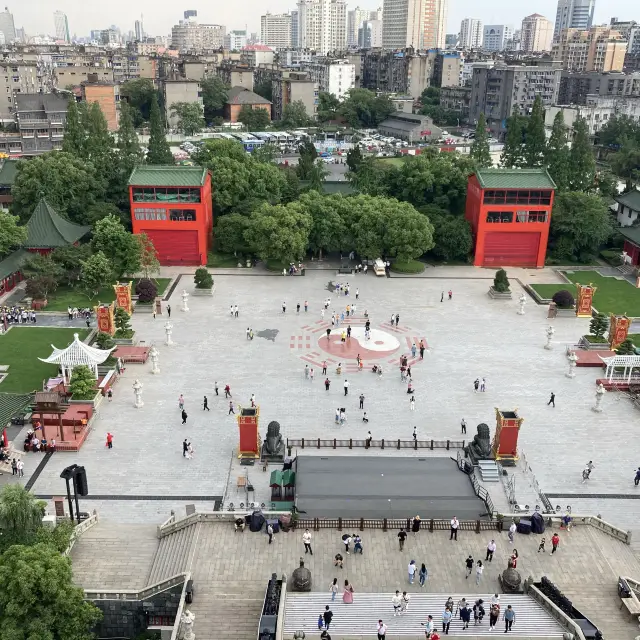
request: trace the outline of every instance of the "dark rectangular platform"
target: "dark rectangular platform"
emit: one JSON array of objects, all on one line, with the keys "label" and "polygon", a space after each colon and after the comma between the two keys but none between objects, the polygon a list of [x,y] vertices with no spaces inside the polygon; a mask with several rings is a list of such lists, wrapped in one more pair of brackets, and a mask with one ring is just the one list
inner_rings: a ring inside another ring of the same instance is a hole
[{"label": "dark rectangular platform", "polygon": [[296,505],[305,518],[409,518],[419,514],[422,519],[451,519],[454,515],[460,520],[487,519],[485,505],[475,494],[468,476],[459,470],[456,461],[449,458],[412,458],[369,455],[365,456],[312,456],[298,455],[297,460],[296,487]]}]

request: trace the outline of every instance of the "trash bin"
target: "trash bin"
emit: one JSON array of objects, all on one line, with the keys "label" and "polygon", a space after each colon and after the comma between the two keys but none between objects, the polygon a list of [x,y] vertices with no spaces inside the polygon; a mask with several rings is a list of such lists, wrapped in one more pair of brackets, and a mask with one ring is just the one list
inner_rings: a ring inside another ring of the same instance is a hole
[{"label": "trash bin", "polygon": [[193,602],[193,580],[189,579],[187,582],[185,593],[185,603],[190,604]]}]

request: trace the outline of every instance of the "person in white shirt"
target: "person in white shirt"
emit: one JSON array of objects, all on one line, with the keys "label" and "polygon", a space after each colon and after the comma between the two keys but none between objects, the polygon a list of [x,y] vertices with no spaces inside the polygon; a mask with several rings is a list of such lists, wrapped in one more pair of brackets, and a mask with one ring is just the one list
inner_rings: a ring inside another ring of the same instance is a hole
[{"label": "person in white shirt", "polygon": [[402,596],[401,596],[399,591],[397,589],[394,596],[392,596],[392,602],[394,609],[394,617],[398,615],[400,612],[402,604]]},{"label": "person in white shirt", "polygon": [[385,640],[386,635],[387,627],[383,622],[382,620],[378,620],[377,631],[377,636],[378,640]]},{"label": "person in white shirt", "polygon": [[427,622],[423,623],[422,623],[425,629],[425,634],[426,638],[430,638],[434,630],[434,626],[433,619],[431,615],[428,615]]},{"label": "person in white shirt", "polygon": [[497,546],[495,542],[496,541],[492,539],[488,545],[487,547],[487,551],[485,561],[487,561],[491,562],[493,557],[493,555],[496,550]]},{"label": "person in white shirt", "polygon": [[415,560],[411,560],[411,561],[408,566],[408,578],[409,584],[413,584],[415,575],[417,569],[416,565]]},{"label": "person in white shirt", "polygon": [[459,526],[459,522],[457,518],[457,517],[454,516],[450,524],[450,540],[455,539],[457,542],[457,531]]},{"label": "person in white shirt", "polygon": [[500,595],[496,593],[491,598],[490,602],[492,607],[498,605],[499,607],[500,603]]},{"label": "person in white shirt", "polygon": [[512,543],[514,542],[514,535],[517,529],[516,525],[514,521],[513,520],[510,526],[508,534],[509,541]]},{"label": "person in white shirt", "polygon": [[402,595],[402,599],[400,612],[401,614],[407,611],[410,599],[410,597],[405,590]]},{"label": "person in white shirt", "polygon": [[302,539],[304,546],[305,550],[305,554],[309,552],[312,556],[313,554],[311,543],[312,537],[310,531],[306,528],[304,535],[303,533]]}]

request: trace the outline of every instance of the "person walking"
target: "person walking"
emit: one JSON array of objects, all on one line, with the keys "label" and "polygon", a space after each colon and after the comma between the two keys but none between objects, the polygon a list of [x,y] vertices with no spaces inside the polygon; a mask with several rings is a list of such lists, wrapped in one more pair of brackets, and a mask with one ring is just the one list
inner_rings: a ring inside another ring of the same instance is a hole
[{"label": "person walking", "polygon": [[327,374],[327,364],[326,360],[323,360],[322,365],[322,374],[325,375]]},{"label": "person walking", "polygon": [[408,609],[410,598],[406,591],[403,591],[401,599],[401,603],[400,614],[405,613]]},{"label": "person walking", "polygon": [[272,525],[273,524],[269,523],[266,530],[268,537],[269,537],[268,544],[271,544],[272,542],[274,530]]},{"label": "person walking", "polygon": [[354,590],[352,586],[347,579],[344,581],[343,598],[343,604],[353,604],[353,598]]},{"label": "person walking", "polygon": [[398,326],[400,317],[399,314],[396,314],[395,319],[395,323],[396,329]]},{"label": "person walking", "polygon": [[15,458],[13,458],[11,464],[12,471],[12,475],[18,475],[17,466],[17,462]]},{"label": "person walking", "polygon": [[342,541],[345,546],[345,553],[350,556],[350,544],[352,540],[352,538],[350,534],[344,534],[342,537]]},{"label": "person walking", "polygon": [[296,313],[299,314],[300,310],[300,305],[301,307],[300,303],[297,303],[296,308]]},{"label": "person walking", "polygon": [[452,617],[452,613],[450,609],[446,607],[442,615],[442,630],[444,634],[449,635],[449,628],[451,623]]},{"label": "person walking", "polygon": [[306,529],[302,537],[303,545],[304,543],[305,554],[309,553],[313,556],[312,545],[311,547],[312,536],[309,530],[310,529]]},{"label": "person walking", "polygon": [[552,556],[556,552],[560,542],[560,539],[557,533],[554,533],[551,539],[552,547],[551,555],[552,553]]},{"label": "person walking", "polygon": [[425,346],[423,341],[421,341],[419,347],[420,359],[424,359]]},{"label": "person walking", "polygon": [[24,462],[20,459],[19,458],[16,464],[17,470],[17,475],[20,477],[24,477]]},{"label": "person walking", "polygon": [[378,620],[377,631],[377,640],[386,640],[386,638],[387,626],[383,623],[382,619]]},{"label": "person walking", "polygon": [[544,554],[545,550],[545,547],[546,541],[545,537],[542,537],[540,541],[538,549],[538,553],[543,552]]},{"label": "person walking", "polygon": [[411,411],[415,411],[415,397],[412,395],[410,399],[410,409]]},{"label": "person walking", "polygon": [[219,390],[218,383],[216,380],[214,383],[214,389],[216,396],[219,396]]},{"label": "person walking", "polygon": [[315,373],[313,368],[314,367],[310,368],[309,375],[310,381],[313,382]]},{"label": "person walking", "polygon": [[402,597],[399,591],[400,590],[396,590],[395,594],[391,599],[394,610],[394,617],[400,614],[402,603]]},{"label": "person walking", "polygon": [[434,631],[434,626],[432,614],[427,616],[427,620],[425,623],[421,623],[424,627],[425,633],[425,637],[428,639],[432,638],[432,635]]},{"label": "person walking", "polygon": [[229,408],[228,415],[233,414],[235,415],[234,407],[233,405],[233,401],[230,401],[229,404]]},{"label": "person walking", "polygon": [[237,319],[239,316],[239,308],[237,304],[234,307],[234,315]]},{"label": "person walking", "polygon": [[481,392],[485,392],[486,390],[486,380],[484,377],[481,382],[480,389]]},{"label": "person walking", "polygon": [[461,421],[461,432],[462,434],[466,434],[467,432],[467,427],[465,419],[463,418]]},{"label": "person walking", "polygon": [[112,449],[113,447],[113,435],[109,432],[107,432],[106,437],[106,445],[108,449]]},{"label": "person walking", "polygon": [[478,392],[480,382],[478,378],[476,378],[473,384],[474,388],[474,392]]},{"label": "person walking", "polygon": [[111,402],[113,398],[113,392],[111,388],[109,388],[107,394],[108,401]]},{"label": "person walking", "polygon": [[412,523],[412,530],[414,537],[417,537],[417,535],[420,530],[421,524],[421,519],[419,515],[417,515],[413,518]]},{"label": "person walking", "polygon": [[325,387],[326,391],[329,391],[330,387],[330,381],[328,377],[327,377],[324,382]]},{"label": "person walking", "polygon": [[417,569],[416,565],[415,560],[411,560],[408,566],[408,580],[409,584],[413,584],[415,575]]},{"label": "person walking", "polygon": [[184,407],[185,403],[183,394],[180,394],[178,401],[179,408],[181,411]]},{"label": "person walking", "polygon": [[171,306],[169,303],[167,306],[167,310],[168,318],[170,318],[171,314]]},{"label": "person walking", "polygon": [[415,445],[416,443],[417,445],[417,428],[418,427],[414,426],[412,436]]},{"label": "person walking", "polygon": [[401,529],[397,535],[398,540],[399,544],[399,551],[403,551],[404,546],[407,536],[407,534],[404,529]]},{"label": "person walking", "polygon": [[[367,449],[371,447],[372,439],[372,435],[371,431],[367,431],[367,437],[365,440],[365,448],[368,448]],[[363,421],[368,423],[368,418],[366,418],[366,411],[363,417]]]},{"label": "person walking", "polygon": [[181,414],[182,420],[182,424],[186,424],[187,420],[187,416],[188,417],[186,412],[183,408]]},{"label": "person walking", "polygon": [[224,388],[225,395],[225,399],[228,398],[232,397],[232,396],[229,383],[228,385],[227,383]]},{"label": "person walking", "polygon": [[412,357],[415,358],[417,350],[415,343],[412,343],[411,350]]},{"label": "person walking", "polygon": [[555,409],[555,393],[553,392],[551,392],[549,402],[548,400],[547,406],[550,405],[552,405]]},{"label": "person walking", "polygon": [[305,313],[308,312],[308,302],[306,299],[304,302],[304,309]]},{"label": "person walking", "polygon": [[640,467],[638,467],[638,468],[636,471],[634,481],[634,485],[637,486],[640,484]]},{"label": "person walking", "polygon": [[330,588],[331,598],[332,602],[335,601],[336,595],[338,591],[339,587],[338,586],[338,577],[334,578],[332,584],[331,583]]},{"label": "person walking", "polygon": [[183,457],[185,457],[187,456],[188,446],[188,442],[186,438],[185,438],[183,442]]},{"label": "person walking", "polygon": [[450,540],[455,539],[457,542],[457,532],[459,527],[459,523],[458,518],[454,516],[450,524]]},{"label": "person walking", "polygon": [[493,631],[499,619],[500,609],[498,605],[493,605],[490,607],[489,622],[489,631]]},{"label": "person walking", "polygon": [[362,409],[364,408],[364,402],[365,398],[364,394],[361,393],[359,397],[359,408]]},{"label": "person walking", "polygon": [[463,630],[468,629],[472,611],[465,603],[460,609],[460,618],[463,624],[462,628]]},{"label": "person walking", "polygon": [[325,627],[325,628],[328,632],[333,617],[333,613],[330,609],[329,605],[325,605],[325,610],[323,614],[323,619]]},{"label": "person walking", "polygon": [[515,621],[515,612],[512,607],[512,605],[508,605],[506,610],[504,614],[505,626],[505,633],[506,633],[512,630],[512,626]]},{"label": "person walking", "polygon": [[473,609],[474,621],[474,625],[481,624],[483,618],[485,614],[485,611],[483,605],[483,599],[478,599],[475,603]]},{"label": "person walking", "polygon": [[304,373],[305,379],[309,379],[309,366],[307,365],[305,365]]},{"label": "person walking", "polygon": [[508,535],[509,542],[512,543],[514,542],[514,536],[516,532],[517,528],[515,521],[512,521],[512,522],[509,528]]},{"label": "person walking", "polygon": [[453,295],[451,288],[448,292],[448,299],[450,300],[452,299],[452,295]]},{"label": "person walking", "polygon": [[439,301],[443,302],[444,298],[444,291],[442,291],[441,294],[441,300]]},{"label": "person walking", "polygon": [[203,410],[211,411],[208,405],[208,399],[206,395],[205,395],[203,399]]},{"label": "person walking", "polygon": [[496,550],[497,546],[494,539],[493,541],[493,538],[487,546],[487,550],[485,559],[485,563],[487,561],[491,562],[493,557],[493,555]]},{"label": "person walking", "polygon": [[428,578],[428,572],[425,563],[422,563],[419,572],[418,576],[419,578],[419,583],[421,587],[424,587],[425,583]]},{"label": "person walking", "polygon": [[347,379],[345,379],[344,384],[344,396],[346,396],[348,395],[349,383]]},{"label": "person walking", "polygon": [[478,560],[477,562],[476,569],[476,585],[479,585],[482,575],[484,567],[483,566],[482,561]]},{"label": "person walking", "polygon": [[286,301],[283,301],[282,306],[282,313],[285,314],[286,312]]},{"label": "person walking", "polygon": [[466,580],[470,576],[474,566],[475,561],[474,560],[472,556],[473,555],[469,555],[467,559],[465,560],[466,574]]}]

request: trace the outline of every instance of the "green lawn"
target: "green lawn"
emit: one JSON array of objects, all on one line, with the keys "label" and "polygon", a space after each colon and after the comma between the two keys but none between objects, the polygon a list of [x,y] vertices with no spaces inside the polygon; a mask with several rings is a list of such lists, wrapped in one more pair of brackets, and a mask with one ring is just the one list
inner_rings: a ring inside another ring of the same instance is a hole
[{"label": "green lawn", "polygon": [[[65,285],[57,288],[56,292],[48,297],[48,304],[45,311],[67,311],[68,307],[75,308],[80,308],[93,307],[99,303],[111,303],[115,298],[115,293],[112,286],[107,287],[102,289],[96,297],[90,299],[79,287],[70,287]],[[163,295],[172,279],[169,278],[151,278],[156,282],[158,290],[158,295]],[[132,289],[135,293],[135,287],[138,279],[133,279]]]},{"label": "green lawn", "polygon": [[628,339],[632,340],[633,344],[638,348],[640,348],[640,334],[628,334]]},{"label": "green lawn", "polygon": [[425,264],[417,260],[410,260],[406,262],[397,261],[391,262],[390,271],[395,272],[409,274],[414,274],[421,273],[425,268]]},{"label": "green lawn", "polygon": [[213,268],[237,268],[237,266],[239,259],[231,254],[227,254],[216,252],[209,252],[207,262],[207,266]]},{"label": "green lawn", "polygon": [[28,393],[35,390],[41,390],[43,380],[56,375],[58,370],[56,365],[43,363],[38,358],[45,358],[52,354],[51,344],[61,349],[69,345],[73,338],[74,333],[79,333],[81,339],[85,337],[89,331],[75,328],[15,327],[5,334],[0,335],[0,364],[9,366],[8,376],[0,385],[0,392],[19,393]]},{"label": "green lawn", "polygon": [[[594,306],[598,311],[606,314],[613,313],[620,314],[625,313],[630,316],[640,317],[640,290],[635,287],[625,280],[619,280],[615,278],[602,276],[594,271],[568,271],[564,274],[574,283],[591,284],[597,287],[593,302]],[[545,298],[551,298],[556,291],[567,288],[575,297],[576,289],[570,284],[555,284],[539,285],[530,285],[540,295]]]}]

